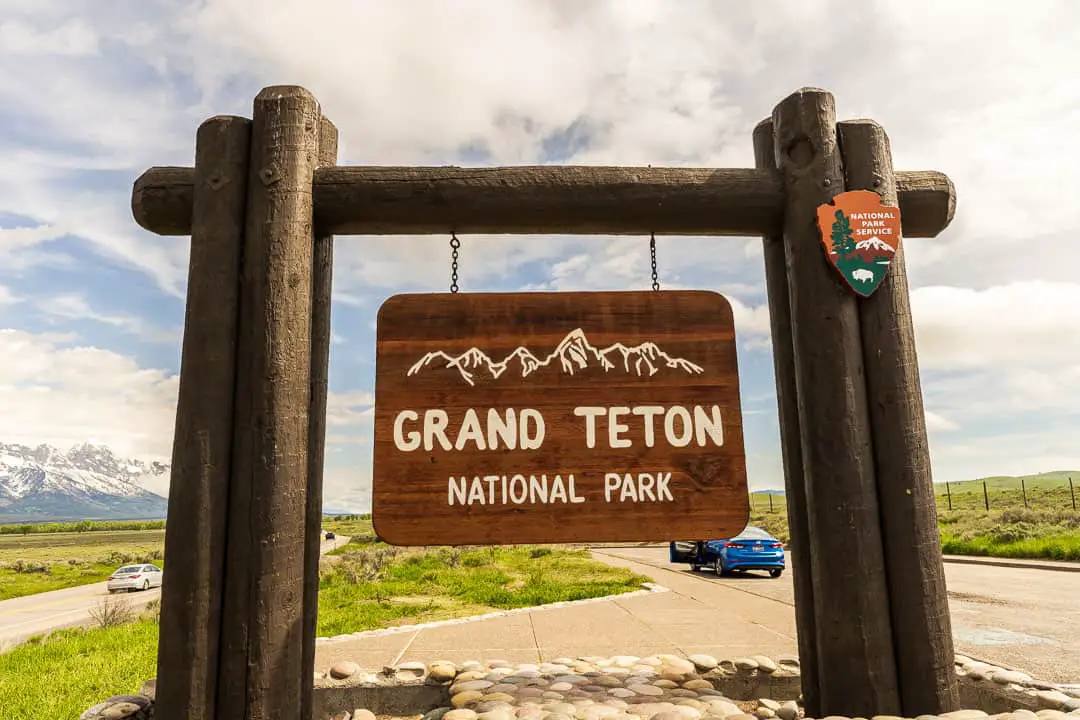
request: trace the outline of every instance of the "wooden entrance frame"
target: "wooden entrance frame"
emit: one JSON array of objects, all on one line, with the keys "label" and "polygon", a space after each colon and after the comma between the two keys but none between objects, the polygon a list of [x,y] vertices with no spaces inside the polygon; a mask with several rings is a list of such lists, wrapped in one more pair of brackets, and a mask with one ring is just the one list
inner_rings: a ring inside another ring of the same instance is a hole
[{"label": "wooden entrance frame", "polygon": [[894,172],[887,136],[873,121],[836,122],[833,95],[808,87],[789,96],[753,131],[756,169],[720,169],[540,166],[500,168],[336,167],[337,131],[309,91],[292,85],[265,88],[254,101],[253,118],[213,117],[199,126],[194,168],[156,167],[145,172],[133,185],[132,210],[138,225],[160,235],[191,235],[191,254],[166,540],[169,569],[162,597],[156,714],[162,720],[297,720],[310,716],[317,598],[333,242],[334,234],[637,234],[763,236],[793,563],[803,693],[808,717],[938,714],[958,708],[953,649],[903,251],[875,295],[861,300],[844,287],[823,256],[814,211],[844,190],[870,189],[901,209],[905,237],[934,237],[952,221],[955,189],[941,172]]}]

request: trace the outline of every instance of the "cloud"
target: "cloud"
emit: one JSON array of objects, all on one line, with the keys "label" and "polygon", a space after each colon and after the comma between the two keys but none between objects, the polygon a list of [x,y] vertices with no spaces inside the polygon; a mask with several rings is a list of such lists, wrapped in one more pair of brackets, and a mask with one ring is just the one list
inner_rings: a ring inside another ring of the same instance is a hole
[{"label": "cloud", "polygon": [[1080,317],[1074,308],[1080,307],[1080,284],[1040,281],[1022,281],[980,290],[941,286],[918,288],[912,294],[912,308],[920,368],[928,405],[967,425],[969,420],[1018,413],[1045,412],[1073,413],[1080,398]]},{"label": "cloud", "polygon": [[327,415],[326,424],[328,429],[354,426],[363,423],[370,423],[373,417],[374,397],[370,392],[362,391],[353,391],[341,393],[333,393],[328,396],[327,403]]},{"label": "cloud", "polygon": [[149,326],[143,318],[125,313],[109,314],[95,311],[83,296],[76,294],[64,294],[39,298],[35,303],[37,309],[52,321],[78,322],[86,320],[115,327],[126,333],[137,336],[142,341],[176,344],[180,337],[180,330],[170,331],[162,331]]},{"label": "cloud", "polygon": [[68,258],[61,253],[44,248],[65,236],[64,231],[52,225],[31,226],[0,228],[0,273],[15,274],[40,265],[64,265],[69,263]]},{"label": "cloud", "polygon": [[46,30],[41,30],[26,23],[15,20],[0,22],[0,46],[6,54],[19,56],[38,55],[82,56],[96,54],[99,48],[97,35],[87,23],[77,18],[65,22],[59,27]]},{"label": "cloud", "polygon": [[912,311],[916,329],[920,366],[929,370],[952,370],[1018,367],[1034,367],[1080,361],[1080,284],[1036,280],[997,285],[980,290],[962,287],[931,286],[918,288],[911,295]]},{"label": "cloud", "polygon": [[132,457],[166,460],[170,457],[178,377],[165,371],[140,367],[133,358],[100,348],[76,345],[70,335],[28,332],[8,329],[0,331],[0,391],[0,436],[4,441],[30,444],[47,443],[66,448],[92,438],[109,446],[117,453]]},{"label": "cloud", "polygon": [[925,419],[928,432],[946,432],[956,430],[960,427],[956,423],[937,413],[928,411],[925,414]]},{"label": "cloud", "polygon": [[15,294],[8,288],[0,284],[0,308],[16,304],[22,302],[23,299]]}]

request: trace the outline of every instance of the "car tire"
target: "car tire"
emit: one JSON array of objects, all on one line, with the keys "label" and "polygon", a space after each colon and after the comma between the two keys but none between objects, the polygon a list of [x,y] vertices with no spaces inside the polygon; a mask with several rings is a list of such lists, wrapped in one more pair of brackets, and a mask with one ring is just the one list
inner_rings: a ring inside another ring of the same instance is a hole
[{"label": "car tire", "polygon": [[701,566],[696,564],[692,564],[690,565],[691,571],[695,573],[700,571],[701,570]]},{"label": "car tire", "polygon": [[714,570],[717,576],[724,577],[730,577],[731,571],[724,566],[722,559],[718,558],[715,563]]},{"label": "car tire", "polygon": [[783,570],[781,569],[773,569],[769,571],[770,578],[778,578],[782,576]]},{"label": "car tire", "polygon": [[144,580],[144,582],[141,589],[145,591],[149,590],[150,586],[149,580]]}]

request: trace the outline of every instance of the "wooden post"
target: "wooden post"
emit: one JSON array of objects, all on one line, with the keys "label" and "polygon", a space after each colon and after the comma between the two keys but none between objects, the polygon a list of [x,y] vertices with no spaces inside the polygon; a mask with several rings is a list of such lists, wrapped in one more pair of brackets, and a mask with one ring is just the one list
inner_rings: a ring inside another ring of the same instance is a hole
[{"label": "wooden post", "polygon": [[817,229],[816,208],[845,189],[832,95],[822,90],[805,88],[788,97],[773,110],[774,149],[786,189],[784,240],[787,263],[800,430],[809,523],[810,551],[815,558],[843,558],[842,562],[814,563],[812,568],[820,700],[819,714],[858,717],[900,714],[900,706],[868,412],[857,299],[828,266]]},{"label": "wooden post", "polygon": [[[331,308],[334,236],[323,233],[316,225],[313,246],[312,279],[311,371],[310,393],[308,471],[305,548],[303,664],[304,672],[303,699],[304,717],[309,718],[313,707],[312,697],[317,628],[323,493],[323,480],[331,325]],[[323,117],[320,122],[318,161],[319,166],[335,165],[337,161],[338,131],[331,121]]]},{"label": "wooden post", "polygon": [[987,484],[984,480],[982,484],[983,485],[984,495],[984,502],[986,511],[989,512],[990,508],[990,504],[989,500]]},{"label": "wooden post", "polygon": [[950,484],[947,480],[946,484],[947,498],[948,506],[948,510],[951,511],[953,510],[953,506],[951,496],[951,489]]},{"label": "wooden post", "polygon": [[1077,504],[1074,486],[1073,481],[1071,477],[1069,477],[1069,486],[1072,505],[1073,512],[1077,511]]},{"label": "wooden post", "polygon": [[[785,246],[782,233],[763,237],[763,251],[777,394],[782,456],[788,513],[789,542],[795,597],[795,608],[802,691],[807,717],[821,717],[818,682],[818,660],[815,636],[815,611],[804,471],[799,426],[799,403],[797,393]],[[776,168],[772,119],[766,119],[757,125],[753,133],[755,163],[758,168]]]},{"label": "wooden post", "polygon": [[303,714],[303,686],[313,678],[303,673],[303,615],[312,314],[312,180],[318,154],[320,109],[310,92],[290,85],[262,89],[254,103],[242,282],[233,471],[235,500],[230,499],[229,571],[225,588],[227,642],[221,656],[217,718],[235,720],[299,720]]},{"label": "wooden post", "polygon": [[1023,502],[1026,509],[1028,506],[1028,500],[1026,492],[1026,484],[1024,478],[1021,477],[1021,486]]},{"label": "wooden post", "polygon": [[772,513],[774,512],[773,501],[773,496],[770,492],[769,496],[769,512]]},{"label": "wooden post", "polygon": [[236,358],[236,336],[241,255],[243,241],[251,122],[240,117],[214,117],[201,124],[196,136],[196,156],[188,284],[165,543],[168,567],[162,590],[158,653],[156,717],[166,720],[211,720],[214,716],[226,534],[227,508],[233,434],[233,400]]},{"label": "wooden post", "polygon": [[[936,715],[958,709],[959,699],[954,664],[955,660],[922,395],[902,244],[893,258],[887,276],[874,294],[858,303],[876,481],[893,636],[902,712],[903,716]],[[885,206],[897,206],[897,192],[888,137],[879,124],[868,120],[841,122],[838,130],[845,172],[846,190],[876,190]]]}]

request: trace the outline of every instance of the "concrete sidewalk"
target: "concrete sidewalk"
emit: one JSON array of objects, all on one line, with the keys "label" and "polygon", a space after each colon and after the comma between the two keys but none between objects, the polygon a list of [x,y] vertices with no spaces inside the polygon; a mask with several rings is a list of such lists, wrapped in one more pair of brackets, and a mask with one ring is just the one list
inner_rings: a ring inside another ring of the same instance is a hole
[{"label": "concrete sidewalk", "polygon": [[[318,644],[315,668],[324,672],[332,663],[346,658],[372,669],[410,660],[505,660],[513,662],[549,661],[561,656],[674,653],[679,654],[703,653],[729,659],[743,655],[765,654],[776,658],[797,656],[793,587],[788,575],[781,580],[748,577],[719,580],[710,573],[690,573],[686,567],[668,564],[666,546],[594,547],[593,554],[603,561],[650,577],[668,591],[638,594],[560,607],[526,609],[487,617],[390,630],[377,630]],[[947,558],[950,608],[957,652],[1023,671],[1048,681],[1073,682],[1080,664],[1080,646],[1072,629],[1080,627],[1080,611],[1072,600],[1079,591],[1080,574],[1045,570],[1071,570],[1079,564],[966,557]]]},{"label": "concrete sidewalk", "polygon": [[718,583],[703,583],[683,573],[665,571],[658,575],[657,568],[605,554],[605,562],[658,578],[666,591],[551,608],[536,608],[492,618],[431,627],[419,626],[391,634],[380,631],[319,643],[316,650],[316,671],[323,671],[339,660],[351,660],[366,668],[379,669],[386,665],[415,660],[430,662],[439,658],[453,661],[502,659],[512,662],[541,662],[564,656],[647,655],[658,653],[688,654],[703,653],[725,658],[757,654],[795,658],[797,651],[794,616],[789,605],[759,593],[751,593]]}]

